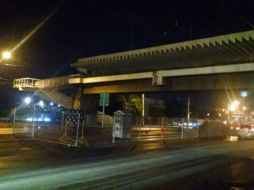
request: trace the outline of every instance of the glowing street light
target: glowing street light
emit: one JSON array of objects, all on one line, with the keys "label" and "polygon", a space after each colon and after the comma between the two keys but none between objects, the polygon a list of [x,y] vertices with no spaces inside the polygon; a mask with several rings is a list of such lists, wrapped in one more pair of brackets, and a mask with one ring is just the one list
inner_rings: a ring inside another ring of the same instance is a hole
[{"label": "glowing street light", "polygon": [[5,51],[3,52],[2,53],[2,59],[6,60],[11,58],[12,56],[10,51]]},{"label": "glowing street light", "polygon": [[236,111],[239,105],[239,101],[235,100],[230,104],[229,105],[229,110],[233,112]]},{"label": "glowing street light", "polygon": [[248,91],[244,90],[240,92],[240,96],[244,98],[248,96]]},{"label": "glowing street light", "polygon": [[24,101],[25,105],[29,105],[31,102],[31,98],[30,97],[26,97],[25,99],[24,97]]},{"label": "glowing street light", "polygon": [[41,108],[43,108],[45,104],[43,101],[44,100],[40,100],[38,104]]}]

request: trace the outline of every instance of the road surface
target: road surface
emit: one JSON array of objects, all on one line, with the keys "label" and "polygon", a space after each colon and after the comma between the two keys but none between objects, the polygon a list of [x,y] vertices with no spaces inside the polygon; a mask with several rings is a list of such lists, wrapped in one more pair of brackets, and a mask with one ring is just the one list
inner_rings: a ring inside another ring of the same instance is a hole
[{"label": "road surface", "polygon": [[[125,148],[121,151],[116,151],[109,149],[102,154],[103,150],[92,151],[93,156],[85,150],[77,149],[69,149],[61,148],[57,150],[48,146],[37,145],[25,142],[16,141],[14,139],[8,142],[3,140],[0,143],[0,152],[1,156],[0,161],[1,166],[0,185],[0,189],[107,189],[210,189],[228,189],[232,186],[250,186],[252,181],[254,181],[253,175],[254,167],[253,161],[254,157],[254,141],[239,141],[235,142],[217,141],[207,143],[203,142],[189,146],[180,145],[179,147],[169,146],[159,150],[149,151],[130,152]],[[153,144],[146,144],[147,147],[157,147]]]}]

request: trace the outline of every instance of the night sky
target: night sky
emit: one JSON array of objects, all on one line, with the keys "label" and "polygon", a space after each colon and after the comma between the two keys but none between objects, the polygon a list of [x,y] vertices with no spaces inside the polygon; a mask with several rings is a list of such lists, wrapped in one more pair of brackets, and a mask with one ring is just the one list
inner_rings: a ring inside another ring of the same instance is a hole
[{"label": "night sky", "polygon": [[[254,15],[253,8],[254,2],[251,0],[181,0],[108,0],[68,0],[64,1],[56,0],[0,0],[0,50],[11,49],[18,43],[52,11],[57,7],[60,7],[57,11],[40,30],[18,49],[14,53],[12,63],[21,66],[9,68],[3,67],[0,68],[0,76],[5,78],[26,77],[44,78],[76,72],[69,67],[70,63],[74,62],[77,58],[146,47],[212,36],[216,35],[249,30],[254,29]],[[5,95],[4,90],[0,86],[0,98],[3,102]]]}]

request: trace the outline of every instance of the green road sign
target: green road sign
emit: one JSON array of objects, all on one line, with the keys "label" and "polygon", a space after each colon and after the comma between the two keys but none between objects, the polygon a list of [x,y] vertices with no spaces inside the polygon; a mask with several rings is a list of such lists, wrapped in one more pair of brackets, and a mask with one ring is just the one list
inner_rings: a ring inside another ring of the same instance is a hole
[{"label": "green road sign", "polygon": [[103,106],[109,106],[109,93],[100,93],[99,105],[101,106],[105,105]]}]

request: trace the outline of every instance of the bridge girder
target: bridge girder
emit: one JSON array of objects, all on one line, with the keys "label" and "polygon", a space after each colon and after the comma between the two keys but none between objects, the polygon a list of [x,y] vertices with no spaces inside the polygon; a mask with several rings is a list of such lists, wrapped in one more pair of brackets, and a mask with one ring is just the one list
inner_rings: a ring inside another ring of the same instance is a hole
[{"label": "bridge girder", "polygon": [[83,85],[83,94],[98,94],[103,92],[114,93],[120,93],[151,92],[174,91],[185,91],[208,90],[231,90],[250,89],[254,89],[254,72],[249,72],[245,73],[223,74],[208,75],[190,76],[179,77],[165,78],[164,85],[158,86],[152,85],[152,79],[141,80],[116,82],[95,84]]}]

